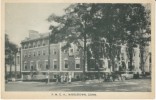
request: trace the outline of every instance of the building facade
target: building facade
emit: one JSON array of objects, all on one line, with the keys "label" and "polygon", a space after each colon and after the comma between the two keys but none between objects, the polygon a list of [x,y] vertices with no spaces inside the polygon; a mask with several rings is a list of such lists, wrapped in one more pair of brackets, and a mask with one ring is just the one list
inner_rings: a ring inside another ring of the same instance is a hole
[{"label": "building facade", "polygon": [[27,38],[21,42],[22,47],[21,51],[21,55],[22,71],[23,78],[28,78],[29,75],[33,73],[40,73],[44,77],[47,73],[50,75],[50,79],[55,79],[56,77],[56,75],[61,74],[63,75],[70,74],[73,76],[71,77],[80,77],[82,74],[82,69],[83,63],[81,50],[79,49],[74,45],[73,45],[67,50],[63,50],[61,49],[65,43],[49,44],[49,35],[47,34],[42,35],[38,33],[34,32],[36,33],[31,33],[29,34],[29,38]]},{"label": "building facade", "polygon": [[[62,47],[66,44],[62,42],[55,44],[49,44],[49,33],[43,34],[39,34],[39,33],[35,31],[31,31],[28,38],[27,38],[21,42],[22,47],[21,52],[21,66],[22,78],[25,79],[30,79],[34,78],[35,79],[39,79],[46,76],[48,73],[50,77],[50,79],[56,79],[57,75],[69,75],[69,74],[75,79],[79,79],[82,77],[83,69],[83,51],[76,46],[77,45],[72,44],[70,48],[63,50],[62,51]],[[98,71],[96,65],[95,60],[92,56],[87,64],[85,71],[88,76],[91,76],[96,77],[96,73],[99,71],[102,73],[117,71],[119,71],[119,66],[124,66],[127,71],[129,68],[129,60],[125,45],[121,45],[120,51],[121,49],[120,58],[115,58],[115,66],[114,71],[112,67],[110,59],[104,58],[100,58],[100,62],[99,69]],[[135,72],[139,72],[141,71],[140,60],[140,52],[139,47],[135,48],[134,49],[133,62],[134,70]],[[150,63],[146,62],[147,64],[146,68],[148,71],[149,64]]]}]

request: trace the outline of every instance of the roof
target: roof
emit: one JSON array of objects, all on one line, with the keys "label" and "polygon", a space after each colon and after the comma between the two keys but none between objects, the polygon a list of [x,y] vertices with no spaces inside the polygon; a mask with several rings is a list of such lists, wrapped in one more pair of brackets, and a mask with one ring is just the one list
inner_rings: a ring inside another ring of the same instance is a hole
[{"label": "roof", "polygon": [[[21,43],[26,42],[37,40],[41,39],[46,38],[49,36],[49,32],[45,33],[38,33],[38,35],[34,35],[33,33],[34,36],[30,36],[30,33],[28,38],[27,36],[23,41],[22,39]],[[31,35],[32,35],[33,34],[31,34]]]}]

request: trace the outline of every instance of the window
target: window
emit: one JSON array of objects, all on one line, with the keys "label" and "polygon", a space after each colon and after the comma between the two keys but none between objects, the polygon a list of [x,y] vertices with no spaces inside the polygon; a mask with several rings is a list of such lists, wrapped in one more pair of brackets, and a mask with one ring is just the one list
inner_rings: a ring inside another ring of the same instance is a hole
[{"label": "window", "polygon": [[67,50],[64,50],[64,53],[67,53]]},{"label": "window", "polygon": [[39,64],[39,69],[38,67],[39,71],[42,67],[42,64],[37,63]]},{"label": "window", "polygon": [[75,68],[78,69],[80,68],[80,58],[75,58]]},{"label": "window", "polygon": [[121,59],[124,60],[124,53],[121,53]]},{"label": "window", "polygon": [[100,59],[99,66],[99,68],[104,68],[103,65],[104,67],[105,63],[103,59]]},{"label": "window", "polygon": [[24,49],[27,49],[27,45],[24,45]]},{"label": "window", "polygon": [[31,57],[31,52],[29,52],[29,57]]},{"label": "window", "polygon": [[36,47],[36,43],[34,41],[33,46],[34,47]]},{"label": "window", "polygon": [[27,57],[27,54],[25,52],[24,57]]},{"label": "window", "polygon": [[64,60],[64,64],[65,68],[68,68],[68,60]]},{"label": "window", "polygon": [[33,65],[31,65],[31,70],[33,70]]},{"label": "window", "polygon": [[48,62],[46,59],[45,63],[46,69],[49,69]]},{"label": "window", "polygon": [[77,50],[78,53],[80,51],[78,47]]},{"label": "window", "polygon": [[57,75],[54,75],[53,78],[56,79],[57,77]]},{"label": "window", "polygon": [[90,63],[88,64],[90,64],[90,68],[95,68],[95,59],[90,59]]},{"label": "window", "polygon": [[32,46],[30,42],[29,44],[29,48],[32,48]]},{"label": "window", "polygon": [[45,45],[45,41],[43,39],[42,44],[44,47]]},{"label": "window", "polygon": [[24,70],[28,70],[26,69],[28,68],[26,63],[24,63]]},{"label": "window", "polygon": [[73,49],[70,49],[70,53],[73,53]]},{"label": "window", "polygon": [[39,40],[38,42],[38,47],[39,47],[41,43],[40,42]]},{"label": "window", "polygon": [[33,60],[32,62],[31,60],[30,65],[30,70],[34,70]]},{"label": "window", "polygon": [[36,56],[35,51],[33,53],[34,56]]},{"label": "window", "polygon": [[108,68],[111,68],[111,62],[112,61],[108,60]]},{"label": "window", "polygon": [[40,51],[38,51],[38,55],[40,56]]},{"label": "window", "polygon": [[70,48],[69,51],[69,56],[72,56],[74,51],[73,48]]},{"label": "window", "polygon": [[43,55],[46,55],[46,53],[44,49],[43,51]]},{"label": "window", "polygon": [[57,70],[57,62],[58,61],[54,60],[54,66],[53,64],[55,70],[56,68]]},{"label": "window", "polygon": [[57,53],[55,49],[54,48],[53,54],[56,55]]},{"label": "window", "polygon": [[21,57],[17,56],[17,64],[20,64],[20,58]]},{"label": "window", "polygon": [[136,51],[135,53],[134,51],[134,57],[135,55]]}]

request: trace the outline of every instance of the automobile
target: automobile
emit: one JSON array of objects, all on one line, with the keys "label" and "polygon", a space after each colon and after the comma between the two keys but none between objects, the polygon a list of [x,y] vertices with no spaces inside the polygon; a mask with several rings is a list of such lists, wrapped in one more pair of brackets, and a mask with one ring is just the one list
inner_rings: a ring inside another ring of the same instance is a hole
[{"label": "automobile", "polygon": [[134,75],[133,72],[129,71],[125,71],[127,72],[123,72],[121,75],[123,80],[125,80],[132,79]]}]

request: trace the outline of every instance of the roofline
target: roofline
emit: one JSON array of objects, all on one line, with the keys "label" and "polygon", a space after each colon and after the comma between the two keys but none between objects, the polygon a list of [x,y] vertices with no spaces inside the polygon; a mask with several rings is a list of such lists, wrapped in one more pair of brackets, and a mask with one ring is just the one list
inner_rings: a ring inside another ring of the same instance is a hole
[{"label": "roofline", "polygon": [[50,37],[48,36],[44,36],[46,37],[41,37],[34,39],[26,40],[22,40],[20,44],[33,41],[43,39]]}]

